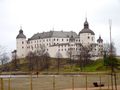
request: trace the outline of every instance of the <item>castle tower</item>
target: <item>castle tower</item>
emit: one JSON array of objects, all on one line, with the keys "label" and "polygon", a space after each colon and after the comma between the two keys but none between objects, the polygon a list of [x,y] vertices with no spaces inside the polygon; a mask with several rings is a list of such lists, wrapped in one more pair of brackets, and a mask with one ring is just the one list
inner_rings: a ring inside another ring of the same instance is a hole
[{"label": "castle tower", "polygon": [[95,33],[91,30],[89,28],[89,24],[87,20],[87,17],[84,23],[84,27],[79,33],[80,40],[83,46],[84,45],[88,45],[94,43],[95,43]]},{"label": "castle tower", "polygon": [[102,56],[103,54],[103,40],[100,35],[98,39],[97,38],[98,50],[98,56]]},{"label": "castle tower", "polygon": [[26,37],[23,33],[22,27],[19,31],[19,33],[16,38],[16,42],[17,54],[17,58],[24,58],[25,57],[27,52],[26,53],[27,46]]}]

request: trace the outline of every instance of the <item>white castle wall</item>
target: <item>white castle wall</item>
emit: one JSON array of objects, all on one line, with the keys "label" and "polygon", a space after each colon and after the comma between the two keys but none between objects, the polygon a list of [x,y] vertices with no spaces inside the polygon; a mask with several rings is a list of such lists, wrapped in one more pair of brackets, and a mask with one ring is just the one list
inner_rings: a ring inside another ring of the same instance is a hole
[{"label": "white castle wall", "polygon": [[27,52],[27,46],[26,39],[20,38],[16,40],[17,53],[17,57],[20,58],[24,58],[26,56]]},{"label": "white castle wall", "polygon": [[91,33],[81,33],[80,36],[80,40],[83,45],[89,45],[90,44],[95,43],[95,36],[90,34]]}]

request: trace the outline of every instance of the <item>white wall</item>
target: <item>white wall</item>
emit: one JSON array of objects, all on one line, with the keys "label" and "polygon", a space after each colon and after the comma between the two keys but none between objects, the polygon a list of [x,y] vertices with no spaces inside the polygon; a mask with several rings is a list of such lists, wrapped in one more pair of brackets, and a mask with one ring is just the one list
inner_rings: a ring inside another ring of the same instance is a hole
[{"label": "white wall", "polygon": [[26,47],[27,49],[27,46],[26,39],[20,38],[18,39],[16,39],[16,43],[17,53],[17,57],[20,58],[24,58],[26,55],[27,51]]},{"label": "white wall", "polygon": [[[81,33],[80,36],[80,41],[83,45],[87,45],[93,43],[95,43],[95,36],[90,34],[91,33]],[[89,38],[88,39],[88,37],[89,37]]]}]

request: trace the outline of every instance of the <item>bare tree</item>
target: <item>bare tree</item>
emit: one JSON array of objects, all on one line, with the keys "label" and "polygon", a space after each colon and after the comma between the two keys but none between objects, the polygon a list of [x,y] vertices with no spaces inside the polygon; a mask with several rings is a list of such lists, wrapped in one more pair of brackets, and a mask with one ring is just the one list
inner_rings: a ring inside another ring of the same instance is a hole
[{"label": "bare tree", "polygon": [[28,62],[28,67],[29,71],[33,71],[34,67],[34,60],[35,54],[33,52],[29,52],[27,56],[26,57],[26,58]]},{"label": "bare tree", "polygon": [[[115,84],[115,90],[117,90],[117,86],[116,75],[116,71],[120,65],[118,62],[117,58],[116,57],[116,50],[113,43],[112,43],[109,45],[108,43],[104,45],[104,64],[105,66],[110,68],[111,70],[111,80],[112,90],[113,88],[113,84]],[[114,82],[113,80],[114,77]]]},{"label": "bare tree", "polygon": [[91,53],[93,49],[93,46],[91,45],[84,46],[81,44],[79,45],[78,56],[78,64],[80,65],[81,71],[83,71],[83,67],[84,67],[91,62],[90,61],[90,60],[92,56],[92,53]]},{"label": "bare tree", "polygon": [[56,53],[57,60],[57,64],[58,74],[60,70],[60,67],[62,55],[59,51]]},{"label": "bare tree", "polygon": [[74,59],[74,56],[75,52],[74,48],[70,47],[67,52],[67,55],[69,59],[69,62],[72,70],[72,64],[74,63],[72,63]]},{"label": "bare tree", "polygon": [[5,48],[0,45],[0,60],[2,65],[3,63],[3,57],[6,53],[5,50]]},{"label": "bare tree", "polygon": [[[37,72],[46,68],[47,68],[48,71],[49,65],[49,59],[48,61],[49,57],[49,54],[47,53],[45,45],[39,45],[41,46],[37,48],[34,52],[30,52],[27,57],[28,60],[29,70],[33,70],[33,69],[37,71],[35,72]],[[31,67],[31,68],[30,69],[30,67]]]},{"label": "bare tree", "polygon": [[44,57],[45,61],[45,67],[47,71],[47,73],[50,65],[50,58],[49,53],[46,52],[44,55],[45,59]]},{"label": "bare tree", "polygon": [[116,55],[116,49],[114,45],[114,42],[112,42],[111,45],[109,43],[105,43],[103,46],[103,52],[104,50],[106,54],[109,55],[110,55],[111,51],[112,53],[112,55]]},{"label": "bare tree", "polygon": [[0,58],[0,59],[2,65],[7,63],[9,59],[8,55],[6,54],[8,53],[3,53]]},{"label": "bare tree", "polygon": [[12,53],[12,70],[18,70],[19,68],[19,59],[17,57],[17,50],[14,50]]},{"label": "bare tree", "polygon": [[3,71],[7,70],[8,71],[7,65],[5,65],[9,60],[8,52],[7,54],[6,51],[4,47],[0,45],[0,64],[2,65],[1,69],[2,68],[1,70]]}]

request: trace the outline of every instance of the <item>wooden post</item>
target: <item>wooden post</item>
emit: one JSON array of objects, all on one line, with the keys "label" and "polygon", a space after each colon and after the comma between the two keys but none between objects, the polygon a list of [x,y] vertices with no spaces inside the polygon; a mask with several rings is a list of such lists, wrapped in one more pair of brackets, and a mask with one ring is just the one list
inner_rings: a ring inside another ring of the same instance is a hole
[{"label": "wooden post", "polygon": [[8,90],[11,90],[10,84],[11,86],[10,78],[8,78]]},{"label": "wooden post", "polygon": [[74,90],[74,74],[72,77],[72,90]]},{"label": "wooden post", "polygon": [[111,71],[111,89],[114,90],[113,83],[113,73]]},{"label": "wooden post", "polygon": [[101,75],[99,76],[100,80],[100,90],[101,90]]},{"label": "wooden post", "polygon": [[55,76],[53,74],[53,90],[55,90]]},{"label": "wooden post", "polygon": [[4,78],[0,78],[1,84],[1,89],[0,90],[4,90],[3,79]]},{"label": "wooden post", "polygon": [[109,78],[110,79],[108,74],[108,90],[110,89],[109,84],[110,82]]},{"label": "wooden post", "polygon": [[32,83],[32,73],[30,76],[30,90],[33,90]]},{"label": "wooden post", "polygon": [[87,86],[88,88],[87,83],[87,75],[85,76],[86,86],[86,90],[87,90]]},{"label": "wooden post", "polygon": [[115,82],[114,80],[115,84],[115,90],[117,90],[117,80],[116,73],[114,73],[114,78]]}]

